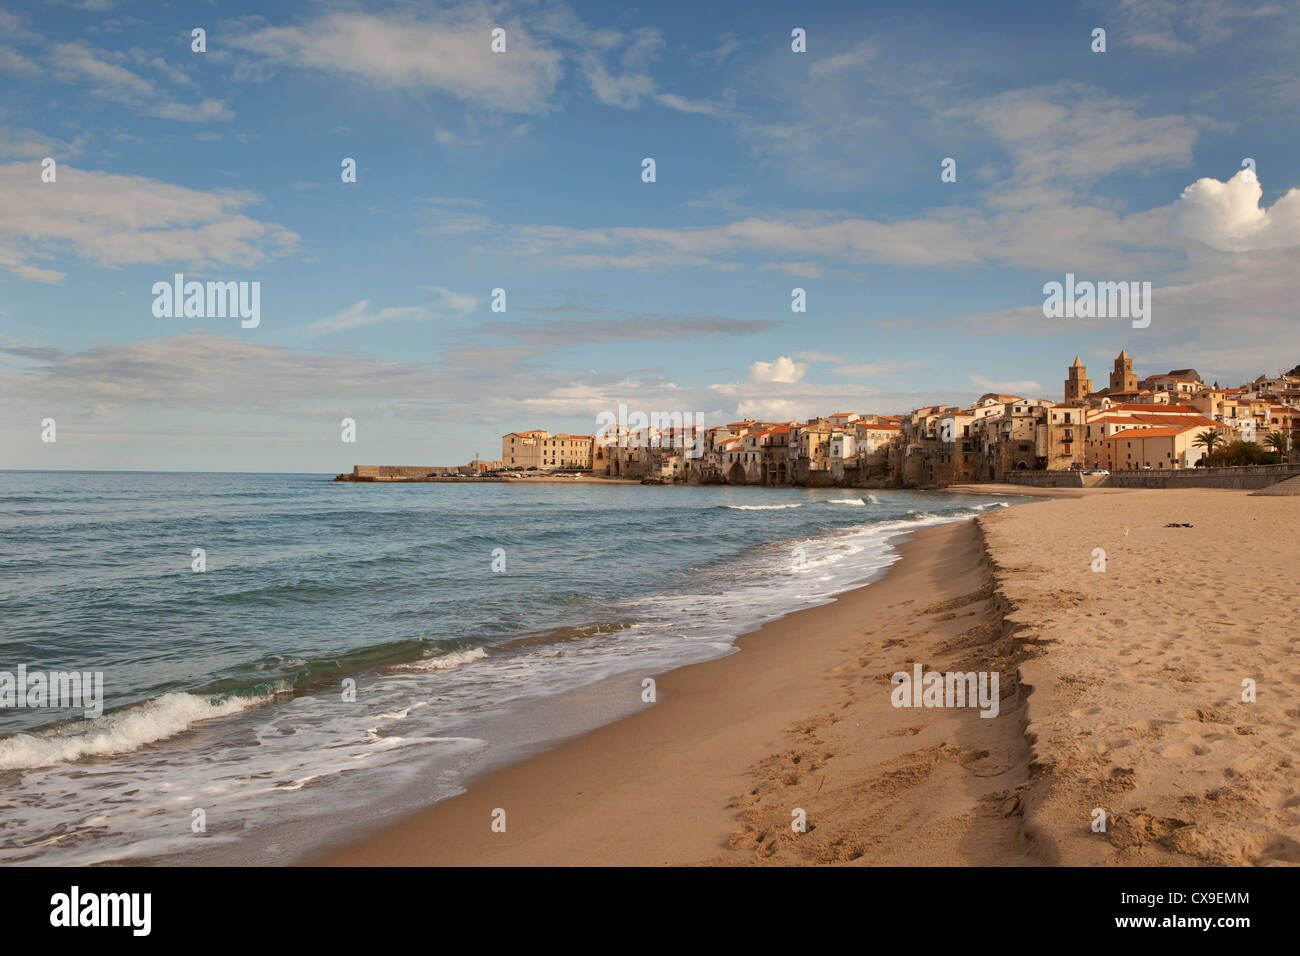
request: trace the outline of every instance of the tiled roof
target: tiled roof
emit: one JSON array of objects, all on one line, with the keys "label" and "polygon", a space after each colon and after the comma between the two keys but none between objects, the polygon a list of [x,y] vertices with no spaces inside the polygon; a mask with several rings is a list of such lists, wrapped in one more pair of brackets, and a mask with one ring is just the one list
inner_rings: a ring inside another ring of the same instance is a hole
[{"label": "tiled roof", "polygon": [[1180,427],[1125,429],[1111,436],[1106,440],[1111,441],[1138,438],[1138,439],[1172,437],[1200,427],[1193,425]]}]

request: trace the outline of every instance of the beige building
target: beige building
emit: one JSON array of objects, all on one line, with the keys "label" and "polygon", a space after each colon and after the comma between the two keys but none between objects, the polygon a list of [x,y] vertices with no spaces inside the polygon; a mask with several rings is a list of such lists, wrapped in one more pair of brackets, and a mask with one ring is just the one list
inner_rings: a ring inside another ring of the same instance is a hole
[{"label": "beige building", "polygon": [[527,470],[572,470],[591,471],[593,466],[593,436],[583,436],[567,434],[553,434],[544,430],[536,429],[525,432],[513,432],[502,436],[502,452],[501,459],[503,467]]},{"label": "beige building", "polygon": [[843,432],[842,428],[833,426],[825,420],[813,420],[812,422],[791,427],[788,438],[788,455],[791,481],[803,484],[823,484],[831,481],[831,446],[832,436]]},{"label": "beige building", "polygon": [[1108,464],[1102,466],[1112,471],[1129,469],[1174,470],[1193,467],[1206,453],[1206,448],[1194,446],[1196,436],[1206,430],[1201,424],[1158,428],[1129,428],[1112,435],[1106,440]]},{"label": "beige building", "polygon": [[[1086,417],[1090,410],[1085,407],[1076,405],[1061,405],[1046,410],[1046,469],[1051,470],[1077,470],[1083,468],[1086,462],[1086,443],[1085,439]],[[1070,392],[1067,387],[1067,401]]]}]

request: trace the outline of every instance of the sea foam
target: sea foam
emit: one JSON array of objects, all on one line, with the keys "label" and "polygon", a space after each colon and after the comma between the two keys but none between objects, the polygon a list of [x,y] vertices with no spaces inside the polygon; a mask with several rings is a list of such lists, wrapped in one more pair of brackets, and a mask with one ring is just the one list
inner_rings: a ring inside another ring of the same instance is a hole
[{"label": "sea foam", "polygon": [[19,734],[0,740],[0,769],[27,769],[69,762],[88,757],[125,753],[184,732],[199,721],[231,715],[270,701],[274,695],[210,698],[182,692],[176,692],[84,723],[74,724],[52,733]]}]

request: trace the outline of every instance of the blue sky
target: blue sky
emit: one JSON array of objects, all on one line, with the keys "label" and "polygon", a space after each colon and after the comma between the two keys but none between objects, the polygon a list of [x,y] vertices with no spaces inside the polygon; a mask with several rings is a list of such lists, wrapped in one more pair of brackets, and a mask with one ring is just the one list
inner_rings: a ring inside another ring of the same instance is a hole
[{"label": "blue sky", "polygon": [[[1143,374],[1188,366],[1232,384],[1300,363],[1294,302],[1300,301],[1300,153],[1298,146],[1300,7],[1295,2],[839,3],[165,4],[94,0],[0,5],[0,462],[0,467],[343,471],[355,463],[446,464],[497,454],[502,431],[535,427],[590,433],[601,410],[704,412],[710,422],[849,411],[894,412],[997,390],[1059,398],[1067,364],[1079,353],[1100,385],[1121,347]],[[1044,319],[1042,285],[1070,273],[1097,281],[1151,281],[1154,320],[1143,330],[1122,319]],[[261,325],[245,330],[232,318],[155,318],[151,287],[179,271],[188,279],[261,282]],[[341,418],[357,420],[357,444],[340,443]],[[58,443],[40,441],[43,418],[57,420]],[[807,313],[791,313],[792,288],[806,289]],[[506,289],[507,312],[491,312],[491,289]],[[506,29],[506,53],[490,51],[492,28]],[[357,160],[357,182],[340,181],[343,158]],[[940,181],[943,158],[957,160],[957,182]],[[641,181],[642,158],[655,158],[657,182]],[[793,28],[806,30],[807,53],[791,51]],[[206,30],[206,53],[191,51],[193,28]],[[41,182],[44,158],[56,160],[56,182]],[[1091,52],[1096,27],[1106,29],[1106,52]]]}]

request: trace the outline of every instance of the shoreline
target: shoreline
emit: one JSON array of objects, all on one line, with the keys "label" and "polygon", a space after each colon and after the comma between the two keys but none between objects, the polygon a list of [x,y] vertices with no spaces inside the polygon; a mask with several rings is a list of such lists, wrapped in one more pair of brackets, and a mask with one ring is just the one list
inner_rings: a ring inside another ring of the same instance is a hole
[{"label": "shoreline", "polygon": [[[573,865],[1232,866],[1300,864],[1300,741],[1294,733],[1300,687],[1300,609],[1278,601],[1276,586],[1300,564],[1300,516],[1284,497],[1255,496],[1244,490],[1041,489],[1043,500],[901,535],[900,557],[883,576],[824,605],[791,613],[737,639],[738,653],[670,671],[658,678],[659,704],[470,781],[466,792],[305,861],[317,865]],[[1002,675],[999,715],[985,720],[969,707],[894,708],[889,675],[916,663],[931,671],[993,671]],[[1208,577],[1199,558],[1210,547],[1231,578]],[[792,832],[795,812],[806,812],[807,832]],[[506,811],[506,832],[492,832],[496,810]]]},{"label": "shoreline", "polygon": [[[980,529],[973,519],[902,533],[899,558],[880,578],[839,595],[832,603],[793,612],[736,639],[737,652],[657,676],[658,703],[533,756],[473,778],[464,793],[434,804],[376,832],[306,860],[319,865],[635,865],[855,862],[909,865],[1032,863],[1014,815],[1003,813],[1026,782],[1029,760],[1018,714],[1022,704],[1015,678],[1002,682],[999,717],[986,721],[970,710],[892,708],[889,675],[924,660],[926,667],[996,661],[1007,671],[1014,650],[1004,641]],[[871,808],[884,796],[897,803],[907,820],[884,817]],[[796,835],[789,824],[794,807],[806,810],[809,830]],[[935,828],[956,837],[944,851],[932,843]],[[872,798],[864,798],[857,779],[870,768]],[[506,832],[492,832],[493,812],[505,809]]]}]

